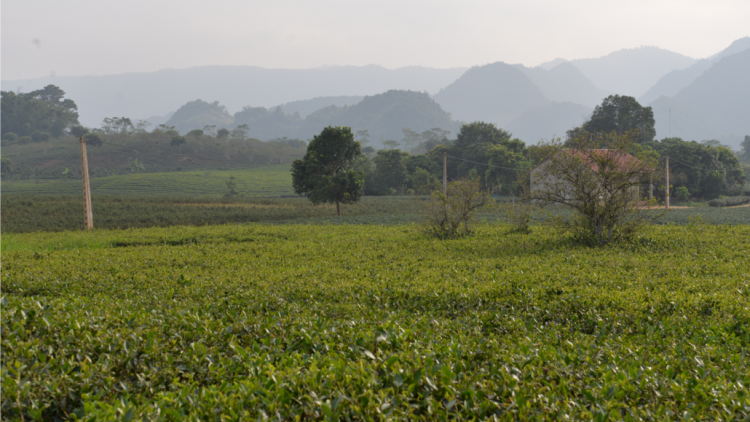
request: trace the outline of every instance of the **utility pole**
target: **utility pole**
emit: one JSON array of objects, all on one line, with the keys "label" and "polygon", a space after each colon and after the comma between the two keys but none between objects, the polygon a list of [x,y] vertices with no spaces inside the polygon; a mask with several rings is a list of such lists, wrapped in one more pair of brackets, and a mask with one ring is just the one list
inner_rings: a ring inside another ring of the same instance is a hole
[{"label": "utility pole", "polygon": [[666,209],[669,209],[670,205],[670,196],[669,175],[669,158],[670,157],[666,156],[666,176],[665,174],[666,182],[665,188],[666,200]]},{"label": "utility pole", "polygon": [[650,175],[649,192],[649,200],[652,200],[653,198],[653,186],[654,188],[653,181],[653,171]]},{"label": "utility pole", "polygon": [[93,216],[90,191],[89,177],[87,157],[85,137],[83,135],[80,139],[82,158],[82,175],[83,183],[84,205],[84,220],[86,229],[89,230],[93,229]]},{"label": "utility pole", "polygon": [[447,181],[447,152],[444,152],[443,155],[443,193],[447,195],[447,186],[448,182]]}]

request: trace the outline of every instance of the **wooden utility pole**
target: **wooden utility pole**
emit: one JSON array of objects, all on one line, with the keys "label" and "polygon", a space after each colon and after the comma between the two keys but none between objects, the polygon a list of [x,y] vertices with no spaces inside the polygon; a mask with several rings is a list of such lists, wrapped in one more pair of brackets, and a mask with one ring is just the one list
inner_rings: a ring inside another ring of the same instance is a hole
[{"label": "wooden utility pole", "polygon": [[652,200],[653,198],[653,186],[654,188],[653,181],[653,173],[652,171],[650,175],[649,192],[649,200]]},{"label": "wooden utility pole", "polygon": [[666,202],[666,208],[669,209],[670,205],[670,201],[669,170],[669,158],[667,155],[666,160],[666,176],[665,174],[666,182],[665,188]]},{"label": "wooden utility pole", "polygon": [[447,152],[444,152],[443,155],[443,193],[447,195],[447,183],[448,185],[447,178]]},{"label": "wooden utility pole", "polygon": [[83,183],[84,205],[84,220],[86,229],[89,230],[93,229],[93,216],[90,191],[89,177],[87,157],[85,137],[83,135],[80,139],[82,159],[82,175]]}]

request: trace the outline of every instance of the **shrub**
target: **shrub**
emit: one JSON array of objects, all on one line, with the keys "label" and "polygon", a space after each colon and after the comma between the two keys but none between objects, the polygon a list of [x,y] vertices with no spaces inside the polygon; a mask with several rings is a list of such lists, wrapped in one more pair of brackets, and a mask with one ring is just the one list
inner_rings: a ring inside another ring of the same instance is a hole
[{"label": "shrub", "polygon": [[[448,238],[455,237],[461,234],[469,234],[471,230],[469,224],[476,211],[489,206],[491,202],[491,196],[486,190],[482,189],[479,178],[473,179],[462,179],[449,183],[446,193],[438,191],[433,192],[431,199],[425,205],[422,210],[423,223],[427,233],[439,238]],[[464,232],[460,233],[461,223],[464,227]]]},{"label": "shrub", "polygon": [[716,199],[709,201],[709,205],[713,207],[726,207],[733,206],[742,205],[750,203],[750,196],[734,196],[736,197],[731,197],[720,199]]},{"label": "shrub", "polygon": [[31,134],[32,141],[35,142],[44,142],[49,141],[50,137],[51,139],[51,134],[47,132],[36,131]]},{"label": "shrub", "polygon": [[642,226],[650,221],[653,217],[640,211],[638,187],[648,182],[656,165],[653,156],[635,151],[636,132],[627,132],[623,134],[610,134],[597,134],[581,133],[564,145],[558,140],[536,145],[534,153],[536,160],[541,163],[530,175],[530,188],[527,194],[528,199],[544,205],[557,204],[572,208],[576,212],[569,218],[556,218],[558,228],[571,231],[581,238],[586,238],[601,246],[622,238],[630,237]]},{"label": "shrub", "polygon": [[689,201],[690,197],[690,193],[686,187],[682,186],[683,187],[678,187],[675,191],[675,197],[680,201],[685,202]]},{"label": "shrub", "polygon": [[532,215],[538,208],[535,204],[530,201],[520,201],[515,203],[509,203],[502,205],[502,208],[505,212],[507,220],[513,225],[512,232],[526,234],[530,233],[530,224]]},{"label": "shrub", "polygon": [[23,136],[19,138],[19,143],[22,144],[27,144],[32,142],[32,138],[29,136]]},{"label": "shrub", "polygon": [[103,141],[99,135],[95,133],[87,133],[89,134],[85,134],[85,140],[87,145],[100,147],[103,145]]},{"label": "shrub", "polygon": [[8,141],[10,142],[14,142],[18,140],[18,135],[12,132],[7,132],[2,136],[2,140]]}]

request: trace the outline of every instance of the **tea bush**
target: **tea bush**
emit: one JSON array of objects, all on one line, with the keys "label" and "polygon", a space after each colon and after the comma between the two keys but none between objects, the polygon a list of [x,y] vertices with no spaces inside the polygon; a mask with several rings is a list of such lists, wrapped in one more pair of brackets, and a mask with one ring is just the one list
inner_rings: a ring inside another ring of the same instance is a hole
[{"label": "tea bush", "polygon": [[722,207],[735,206],[747,204],[750,204],[750,196],[738,196],[734,197],[730,197],[721,199],[715,199],[708,202],[711,207]]},{"label": "tea bush", "polygon": [[582,247],[532,225],[529,235],[508,234],[510,226],[480,224],[472,236],[442,241],[420,235],[418,226],[296,225],[239,225],[3,235],[2,271],[2,415],[9,420],[166,420],[522,420],[746,420],[750,415],[750,242],[750,226],[693,224],[684,226],[655,226],[634,242],[599,248]]}]

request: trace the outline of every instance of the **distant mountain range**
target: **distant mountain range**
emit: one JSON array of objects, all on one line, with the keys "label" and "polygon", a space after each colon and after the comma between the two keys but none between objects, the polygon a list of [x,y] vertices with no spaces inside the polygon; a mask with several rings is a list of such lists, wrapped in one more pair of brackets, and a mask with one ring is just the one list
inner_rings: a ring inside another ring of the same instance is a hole
[{"label": "distant mountain range", "polygon": [[662,96],[666,96],[673,97],[704,73],[720,60],[725,57],[741,52],[750,48],[750,37],[745,37],[735,41],[726,49],[708,58],[700,60],[689,67],[684,69],[673,70],[662,77],[641,96],[637,99],[643,104],[648,104]]},{"label": "distant mountain range", "polygon": [[437,127],[455,133],[462,123],[480,120],[495,123],[528,143],[564,135],[566,130],[581,124],[608,94],[635,95],[643,105],[651,105],[654,110],[658,139],[671,135],[693,140],[715,139],[736,147],[745,134],[750,134],[750,98],[748,56],[750,52],[750,37],[745,37],[709,58],[698,60],[655,47],[620,50],[599,58],[570,60],[557,59],[532,68],[498,62],[470,68],[438,69],[410,67],[391,70],[378,66],[349,66],[294,70],[236,66],[213,66],[105,76],[51,77],[25,81],[2,81],[2,89],[26,92],[52,83],[58,85],[78,104],[82,124],[96,128],[104,117],[123,116],[176,126],[183,133],[209,124],[231,129],[247,123],[252,137],[266,140],[281,137],[308,139],[326,124],[347,125],[357,130],[366,128],[377,146],[382,139],[401,139],[402,128],[420,131]]},{"label": "distant mountain range", "polygon": [[287,103],[323,96],[354,96],[374,95],[393,89],[434,93],[457,79],[467,68],[437,69],[421,67],[405,67],[391,70],[377,65],[362,66],[346,66],[306,69],[269,69],[247,66],[208,66],[183,69],[168,69],[146,73],[131,73],[101,76],[49,77],[30,80],[2,81],[2,90],[29,92],[50,84],[59,85],[78,105],[82,124],[97,128],[105,117],[124,116],[133,119],[145,119],[151,116],[162,116],[197,98],[212,102],[218,100],[231,111],[237,111],[246,106],[261,107],[273,107]]},{"label": "distant mountain range", "polygon": [[686,139],[715,139],[736,147],[744,136],[750,133],[750,47],[741,52],[723,57],[672,97],[663,96],[649,104],[653,109],[656,122],[657,137],[677,136]]},{"label": "distant mountain range", "polygon": [[502,125],[527,110],[545,105],[549,101],[542,92],[525,73],[513,66],[499,62],[479,67],[474,67],[465,72],[460,78],[442,90],[434,96],[435,100],[443,106],[445,110],[451,113],[453,118],[464,121],[474,121],[478,120],[495,123]]},{"label": "distant mountain range", "polygon": [[640,47],[640,48],[620,50],[599,58],[570,60],[570,63],[580,70],[597,88],[621,95],[637,97],[642,95],[664,75],[670,71],[687,68],[695,63],[695,59],[680,54],[654,47]]}]

